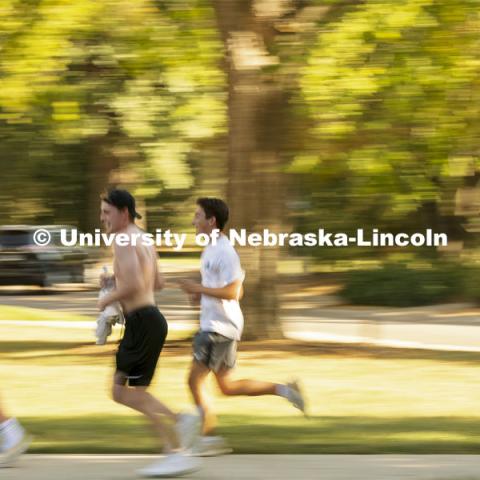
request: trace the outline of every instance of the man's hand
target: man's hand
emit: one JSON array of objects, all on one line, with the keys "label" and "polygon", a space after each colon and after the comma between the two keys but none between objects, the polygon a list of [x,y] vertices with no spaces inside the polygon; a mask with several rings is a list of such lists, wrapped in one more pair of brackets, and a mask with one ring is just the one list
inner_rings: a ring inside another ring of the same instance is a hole
[{"label": "man's hand", "polygon": [[180,288],[185,292],[189,294],[198,295],[200,295],[202,286],[198,283],[191,280],[182,280],[178,283],[180,284]]},{"label": "man's hand", "polygon": [[108,285],[106,284],[113,283],[114,285],[115,279],[114,275],[113,275],[102,273],[99,278],[99,280],[100,288],[104,288]]},{"label": "man's hand", "polygon": [[105,295],[97,301],[97,307],[100,312],[103,312],[107,306],[111,303],[112,303],[109,299],[109,295]]},{"label": "man's hand", "polygon": [[201,294],[197,293],[193,294],[188,294],[190,304],[193,306],[196,306],[200,304],[201,296]]}]

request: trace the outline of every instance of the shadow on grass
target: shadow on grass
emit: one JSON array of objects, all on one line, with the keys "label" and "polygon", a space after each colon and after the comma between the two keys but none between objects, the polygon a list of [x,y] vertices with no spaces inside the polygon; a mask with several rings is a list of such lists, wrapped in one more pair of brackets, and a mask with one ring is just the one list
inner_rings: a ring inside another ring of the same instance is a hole
[{"label": "shadow on grass", "polygon": [[[237,453],[318,454],[374,454],[399,453],[422,454],[480,454],[480,439],[477,432],[480,428],[480,417],[411,417],[407,418],[353,417],[316,417],[307,420],[300,416],[278,417],[260,417],[245,415],[225,415],[220,418],[219,434],[224,435]],[[156,451],[153,433],[141,416],[102,416],[22,418],[25,426],[36,437],[30,451],[36,453],[151,453]]]},{"label": "shadow on grass", "polygon": [[[0,351],[2,356],[8,357],[7,353],[22,353],[27,352],[50,351],[55,350],[59,352],[52,355],[60,356],[73,349],[89,345],[91,345],[85,342],[46,341],[2,341],[0,344]],[[35,354],[31,356],[35,359]]]},{"label": "shadow on grass", "polygon": [[[290,340],[277,340],[275,341],[241,342],[239,346],[239,352],[248,353],[250,358],[265,359],[285,358],[286,355],[321,359],[326,357],[375,359],[388,360],[423,360],[447,363],[462,363],[468,365],[480,365],[480,353],[464,352],[449,352],[413,349],[386,348],[367,345],[352,345],[299,342]],[[62,358],[66,356],[76,355],[87,358],[98,358],[111,355],[118,348],[118,338],[110,338],[108,344],[101,346],[95,345],[92,337],[92,342],[44,341],[8,341],[0,342],[0,351],[2,356],[8,359],[8,353],[31,352],[31,355],[23,355],[24,358]],[[162,352],[162,357],[191,355],[191,340],[168,339]],[[35,352],[49,351],[49,353],[39,354]]]},{"label": "shadow on grass", "polygon": [[367,344],[318,343],[289,340],[278,340],[276,341],[241,342],[239,346],[239,352],[256,352],[259,358],[271,356],[277,354],[283,358],[288,354],[310,357],[314,356],[318,357],[359,358],[389,360],[387,359],[412,360],[428,360],[442,362],[456,362],[471,365],[480,365],[480,353],[455,351],[440,351],[424,349],[415,349],[380,347]]},{"label": "shadow on grass", "polygon": [[[105,357],[112,357],[118,348],[119,340],[116,336],[114,339],[109,339],[108,343],[104,345],[96,345],[94,340],[87,342],[70,341],[72,342],[60,341],[0,341],[0,358],[7,359],[16,358],[18,354],[22,354],[22,360],[51,359],[59,358],[64,361],[66,357],[77,357],[84,358],[88,364],[88,359],[94,360]],[[175,357],[183,355],[191,355],[191,341],[173,341],[167,342],[162,352],[162,357]]]}]

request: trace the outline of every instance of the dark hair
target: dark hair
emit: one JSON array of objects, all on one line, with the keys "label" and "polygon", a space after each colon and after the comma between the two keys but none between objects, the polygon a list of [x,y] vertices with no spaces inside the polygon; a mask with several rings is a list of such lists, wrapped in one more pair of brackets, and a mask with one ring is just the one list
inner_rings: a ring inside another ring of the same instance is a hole
[{"label": "dark hair", "polygon": [[102,201],[114,206],[120,210],[124,208],[128,209],[130,220],[132,221],[136,218],[142,219],[140,214],[136,211],[135,206],[135,200],[133,196],[126,190],[119,189],[113,188],[106,193],[101,196]]},{"label": "dark hair", "polygon": [[197,199],[196,204],[200,206],[204,211],[207,218],[215,217],[216,221],[216,225],[218,229],[222,230],[227,222],[229,217],[229,210],[227,204],[223,200],[216,198],[211,198],[203,197]]}]

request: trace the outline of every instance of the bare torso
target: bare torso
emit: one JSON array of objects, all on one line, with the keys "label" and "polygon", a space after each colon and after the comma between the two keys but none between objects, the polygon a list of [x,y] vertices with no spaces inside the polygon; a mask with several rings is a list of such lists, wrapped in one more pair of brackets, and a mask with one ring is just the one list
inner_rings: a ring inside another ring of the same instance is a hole
[{"label": "bare torso", "polygon": [[[137,244],[129,249],[129,254],[134,256],[138,266],[133,271],[123,268],[119,265],[120,259],[115,254],[114,265],[114,274],[117,289],[120,289],[126,282],[127,275],[130,283],[133,281],[138,288],[120,301],[125,314],[138,308],[150,305],[155,305],[155,299],[154,295],[155,285],[155,280],[157,273],[157,256],[154,247],[142,245],[140,240]],[[133,224],[124,232],[129,234],[134,233],[143,233],[140,229]],[[135,278],[131,278],[133,274]]]}]

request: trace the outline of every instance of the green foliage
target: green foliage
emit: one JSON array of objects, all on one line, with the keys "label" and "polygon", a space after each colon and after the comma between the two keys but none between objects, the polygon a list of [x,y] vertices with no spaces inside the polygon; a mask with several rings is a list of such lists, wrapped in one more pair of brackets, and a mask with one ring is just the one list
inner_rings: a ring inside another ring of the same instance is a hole
[{"label": "green foliage", "polygon": [[403,263],[386,263],[377,269],[352,271],[346,274],[346,280],[341,295],[350,302],[356,304],[393,306],[402,307],[443,303],[454,300],[472,301],[480,299],[478,288],[474,288],[480,277],[480,269],[446,262],[440,262],[432,264]]},{"label": "green foliage", "polygon": [[194,183],[187,158],[199,142],[223,132],[225,127],[224,77],[218,63],[222,55],[222,45],[215,28],[213,11],[207,0],[191,0],[187,11],[180,2],[108,0],[103,1],[83,0],[68,2],[60,0],[5,0],[0,8],[0,133],[2,141],[1,165],[5,167],[15,157],[16,166],[2,179],[5,197],[15,197],[20,187],[27,198],[45,200],[37,207],[49,210],[48,193],[54,186],[69,197],[88,194],[90,178],[117,166],[123,173],[128,169],[131,182],[140,185],[149,180],[149,195],[157,195],[163,188],[187,189]]},{"label": "green foliage", "polygon": [[463,293],[464,297],[470,301],[480,304],[480,272],[478,268],[470,267],[464,269],[463,276]]},{"label": "green foliage", "polygon": [[[418,219],[414,216],[428,204],[435,205],[434,211],[444,216],[454,216],[454,193],[479,167],[480,125],[477,120],[480,112],[480,54],[478,35],[480,27],[480,13],[475,2],[464,0],[445,2],[441,0],[370,0],[353,6],[333,22],[322,25],[309,55],[308,63],[301,71],[301,88],[296,100],[297,109],[306,108],[311,122],[307,147],[295,159],[291,168],[302,180],[302,190],[316,215],[326,225],[336,226],[340,212],[343,225],[355,226],[364,223],[377,227],[415,227]],[[431,215],[420,222],[424,227],[434,223],[437,216]],[[307,217],[304,222],[314,224]]]}]

